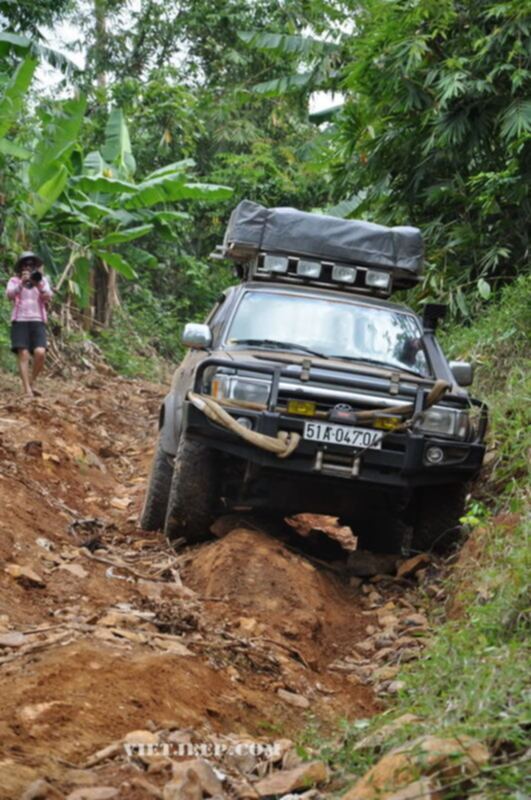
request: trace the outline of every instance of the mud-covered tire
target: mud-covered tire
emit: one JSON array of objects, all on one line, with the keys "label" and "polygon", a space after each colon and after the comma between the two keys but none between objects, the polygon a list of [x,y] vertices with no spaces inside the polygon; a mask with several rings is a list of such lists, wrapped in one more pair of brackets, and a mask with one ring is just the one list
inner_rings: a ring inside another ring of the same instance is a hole
[{"label": "mud-covered tire", "polygon": [[140,516],[140,526],[142,530],[149,531],[162,530],[165,520],[173,470],[173,457],[164,452],[159,441],[157,445],[152,464],[143,506]]},{"label": "mud-covered tire", "polygon": [[219,476],[216,452],[182,435],[175,460],[168,501],[164,532],[170,542],[183,537],[190,545],[209,538],[209,529],[214,517],[219,498]]},{"label": "mud-covered tire", "polygon": [[464,513],[467,490],[466,484],[447,484],[439,486],[422,487],[418,489],[414,502],[413,529],[411,545],[413,550],[419,552],[429,551],[440,554],[447,554],[457,547],[463,540],[464,536],[463,527],[460,520]]}]

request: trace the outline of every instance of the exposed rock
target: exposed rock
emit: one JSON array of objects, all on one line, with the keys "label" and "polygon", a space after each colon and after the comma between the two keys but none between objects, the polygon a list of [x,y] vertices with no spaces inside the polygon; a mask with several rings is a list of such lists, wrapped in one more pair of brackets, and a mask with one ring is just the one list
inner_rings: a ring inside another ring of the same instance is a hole
[{"label": "exposed rock", "polygon": [[49,701],[35,704],[29,704],[22,707],[18,712],[21,719],[26,723],[32,723],[41,716],[56,705],[60,705],[60,701]]},{"label": "exposed rock", "polygon": [[45,586],[45,582],[35,571],[28,567],[13,563],[6,566],[4,571],[13,578],[25,588],[41,588]]},{"label": "exposed rock", "polygon": [[349,574],[360,577],[368,577],[385,574],[394,575],[399,556],[394,554],[380,554],[362,550],[356,550],[349,554],[347,561],[347,569]]},{"label": "exposed rock", "polygon": [[175,637],[165,637],[160,636],[153,638],[152,643],[164,650],[172,655],[185,656],[193,656],[194,654],[183,644]]},{"label": "exposed rock", "polygon": [[340,525],[338,517],[325,515],[320,515],[308,513],[302,513],[286,519],[287,524],[294,528],[298,534],[304,537],[309,537],[316,532],[320,532],[325,534],[330,538],[338,542],[345,551],[355,551],[356,547],[356,539],[350,527]]},{"label": "exposed rock", "polygon": [[26,638],[23,633],[15,631],[12,632],[0,633],[0,647],[6,647],[17,648],[21,646],[26,642]]},{"label": "exposed rock", "polygon": [[429,625],[427,618],[424,614],[418,613],[414,613],[408,615],[404,617],[402,621],[404,626],[412,628],[427,628]]},{"label": "exposed rock", "polygon": [[281,688],[277,690],[277,696],[285,702],[297,708],[306,709],[310,707],[310,701],[303,696],[293,692]]},{"label": "exposed rock", "polygon": [[399,665],[394,665],[392,666],[384,666],[379,668],[374,671],[373,675],[374,681],[384,681],[391,680],[396,677],[400,669]]},{"label": "exposed rock", "polygon": [[291,740],[286,738],[284,739],[279,739],[274,741],[273,746],[273,755],[271,761],[274,763],[282,760],[287,753],[294,748],[294,742]]},{"label": "exposed rock", "polygon": [[75,577],[82,579],[88,576],[88,572],[79,564],[60,564],[59,569],[67,571]]},{"label": "exposed rock", "polygon": [[394,681],[387,687],[387,691],[391,694],[396,694],[402,690],[405,686],[405,682],[400,680],[396,680],[398,681]]},{"label": "exposed rock", "polygon": [[222,792],[222,784],[211,765],[204,759],[199,758],[190,760],[178,762],[173,762],[172,769],[173,779],[172,783],[181,783],[187,780],[192,773],[197,778],[197,782],[203,792],[211,796],[218,794]]},{"label": "exposed rock", "polygon": [[272,795],[282,795],[300,789],[309,788],[317,784],[325,783],[329,777],[328,767],[322,762],[318,761],[313,762],[308,762],[294,769],[274,773],[258,782],[254,786],[260,797],[266,797]]},{"label": "exposed rock", "polygon": [[396,576],[399,578],[410,576],[415,574],[419,570],[431,562],[431,558],[426,553],[422,553],[400,563],[397,569]]},{"label": "exposed rock", "polygon": [[238,800],[258,800],[259,796],[253,785],[246,781],[242,780],[237,780],[233,778],[229,778],[229,781],[231,793],[231,797],[233,796],[238,798]]},{"label": "exposed rock", "polygon": [[355,644],[355,648],[356,650],[366,654],[371,653],[375,650],[375,642],[371,640],[367,639],[362,641]]},{"label": "exposed rock", "polygon": [[399,621],[396,615],[392,614],[387,611],[377,612],[378,621],[381,627],[386,628],[393,628],[399,625]]},{"label": "exposed rock", "polygon": [[[442,800],[441,793],[434,786],[432,781],[428,778],[422,778],[395,792],[390,795],[384,795],[389,800]],[[476,795],[475,800],[479,800]]]},{"label": "exposed rock", "polygon": [[[387,724],[382,726],[372,733],[365,737],[359,742],[354,745],[354,750],[374,749],[381,746],[389,737],[402,728],[407,725],[420,721],[420,717],[410,713],[406,713]],[[381,680],[385,680],[383,676],[379,676]],[[396,668],[382,668],[385,669],[398,669]]]},{"label": "exposed rock", "polygon": [[173,781],[167,784],[163,790],[163,800],[202,800],[203,796],[203,791],[197,774],[191,769],[181,781]]},{"label": "exposed rock", "polygon": [[20,800],[62,800],[63,794],[56,789],[45,779],[37,779],[30,784],[23,793]]},{"label": "exposed rock", "polygon": [[66,800],[111,800],[119,795],[119,790],[113,787],[107,786],[94,786],[92,787],[81,787],[68,794]]},{"label": "exposed rock", "polygon": [[139,744],[153,745],[158,743],[159,739],[157,735],[151,731],[143,729],[139,729],[130,732],[123,737],[123,743],[132,745]]},{"label": "exposed rock", "polygon": [[302,757],[299,755],[295,749],[289,749],[284,755],[282,759],[282,770],[291,770],[302,765],[303,761]]},{"label": "exposed rock", "polygon": [[162,800],[163,797],[161,789],[160,791],[157,786],[141,777],[134,777],[129,781],[132,787],[141,789],[148,797],[152,797],[156,800]]},{"label": "exposed rock", "polygon": [[255,618],[249,617],[239,617],[237,621],[239,629],[244,633],[251,633],[255,632],[258,624],[258,622]]},{"label": "exposed rock", "polygon": [[457,778],[473,777],[489,759],[489,753],[484,745],[468,737],[446,739],[434,736],[424,736],[392,750],[387,754],[358,781],[355,786],[343,796],[343,800],[390,800],[397,795],[398,791],[423,777],[436,776],[439,782],[450,783]]},{"label": "exposed rock", "polygon": [[[124,748],[129,756],[140,760],[143,764],[150,765],[164,759],[162,753],[157,752],[157,746],[159,743],[159,738],[156,734],[149,730],[139,729],[128,733],[122,740]],[[144,749],[142,745],[148,745]]]}]

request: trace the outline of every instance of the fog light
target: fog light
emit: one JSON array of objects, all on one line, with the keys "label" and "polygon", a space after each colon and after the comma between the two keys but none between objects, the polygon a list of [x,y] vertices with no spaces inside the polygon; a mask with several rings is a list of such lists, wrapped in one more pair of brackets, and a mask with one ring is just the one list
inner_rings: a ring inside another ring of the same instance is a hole
[{"label": "fog light", "polygon": [[316,279],[320,277],[321,271],[321,263],[312,261],[304,260],[299,260],[297,267],[297,274],[303,277]]},{"label": "fog light", "polygon": [[332,272],[332,279],[335,281],[350,284],[354,284],[356,277],[357,272],[356,268],[349,267],[345,267],[340,265],[334,265]]},{"label": "fog light", "polygon": [[426,461],[430,464],[436,465],[442,463],[444,459],[444,454],[443,450],[439,447],[429,447],[426,452]]},{"label": "fog light", "polygon": [[253,424],[251,420],[249,418],[243,417],[238,417],[237,419],[236,417],[236,422],[246,429],[250,430],[253,428]]},{"label": "fog light", "polygon": [[389,289],[390,285],[390,274],[386,272],[374,270],[368,270],[366,274],[366,285],[369,287],[381,289],[385,290]]},{"label": "fog light", "polygon": [[287,273],[289,264],[289,260],[288,257],[268,254],[263,257],[263,269],[273,273]]}]

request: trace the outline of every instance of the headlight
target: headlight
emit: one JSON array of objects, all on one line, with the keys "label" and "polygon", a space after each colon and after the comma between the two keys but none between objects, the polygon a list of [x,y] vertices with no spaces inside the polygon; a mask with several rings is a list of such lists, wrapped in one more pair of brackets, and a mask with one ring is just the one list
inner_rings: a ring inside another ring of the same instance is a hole
[{"label": "headlight", "polygon": [[218,373],[213,377],[211,385],[211,395],[218,400],[225,400],[242,401],[266,405],[269,399],[271,388],[271,380],[265,379],[222,374]]},{"label": "headlight", "polygon": [[423,412],[420,420],[416,426],[417,430],[430,434],[439,435],[464,439],[468,431],[468,412],[451,409],[437,407],[433,407]]}]

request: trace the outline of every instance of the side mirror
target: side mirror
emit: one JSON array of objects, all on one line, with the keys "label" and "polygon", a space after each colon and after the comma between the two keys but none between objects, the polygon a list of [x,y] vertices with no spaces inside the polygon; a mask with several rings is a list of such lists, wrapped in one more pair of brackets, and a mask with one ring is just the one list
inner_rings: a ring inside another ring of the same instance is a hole
[{"label": "side mirror", "polygon": [[474,376],[474,367],[471,363],[459,361],[451,361],[449,365],[457,384],[462,387],[470,386],[473,382]]},{"label": "side mirror", "polygon": [[187,323],[184,328],[182,336],[182,342],[187,347],[195,349],[208,349],[212,343],[212,333],[210,328],[207,324],[191,323]]}]

